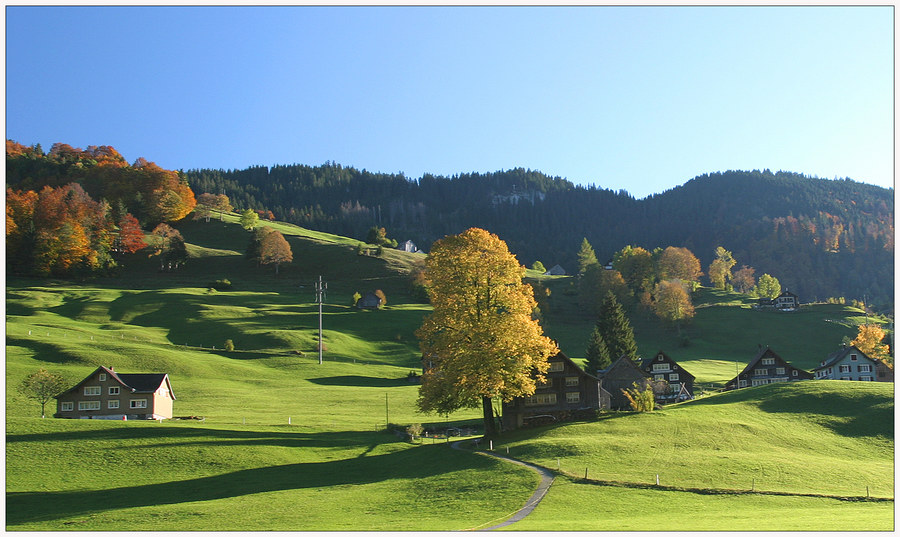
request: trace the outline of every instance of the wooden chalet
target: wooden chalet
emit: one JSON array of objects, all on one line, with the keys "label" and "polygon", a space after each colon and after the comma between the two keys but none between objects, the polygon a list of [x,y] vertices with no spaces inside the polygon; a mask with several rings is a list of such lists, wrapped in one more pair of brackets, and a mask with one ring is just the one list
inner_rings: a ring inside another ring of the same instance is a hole
[{"label": "wooden chalet", "polygon": [[651,377],[640,368],[630,357],[622,356],[606,369],[598,372],[598,376],[602,382],[603,388],[610,393],[610,408],[616,410],[631,410],[631,405],[622,390],[632,388],[635,382],[644,390],[649,384]]},{"label": "wooden chalet", "polygon": [[86,378],[70,389],[57,396],[57,411],[54,417],[65,418],[96,419],[168,419],[173,417],[173,403],[175,399],[168,375],[164,373],[146,373],[128,374],[115,372],[113,368],[100,366]]},{"label": "wooden chalet", "polygon": [[813,370],[817,380],[829,379],[834,380],[875,381],[890,381],[894,379],[887,380],[885,375],[877,376],[880,361],[869,357],[855,346],[844,346],[839,350],[832,353]]},{"label": "wooden chalet", "polygon": [[695,377],[660,350],[655,356],[643,360],[640,367],[646,374],[651,375],[654,381],[654,390],[656,397],[656,403],[661,404],[671,403],[693,399]]},{"label": "wooden chalet", "polygon": [[550,366],[545,376],[546,382],[538,384],[534,394],[526,397],[517,397],[502,406],[502,428],[507,430],[546,423],[593,416],[593,412],[600,409],[609,408],[611,396],[603,387],[600,379],[587,373],[560,351],[558,354],[548,359]]},{"label": "wooden chalet", "polygon": [[726,383],[726,390],[738,389],[746,387],[763,385],[771,383],[788,382],[813,379],[814,377],[812,373],[794,367],[767,346],[761,347],[755,358],[734,378]]}]

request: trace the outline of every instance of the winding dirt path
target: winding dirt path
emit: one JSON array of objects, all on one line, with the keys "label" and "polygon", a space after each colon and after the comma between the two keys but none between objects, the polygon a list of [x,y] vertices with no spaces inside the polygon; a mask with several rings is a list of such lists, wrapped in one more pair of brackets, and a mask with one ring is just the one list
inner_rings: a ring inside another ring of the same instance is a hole
[{"label": "winding dirt path", "polygon": [[[504,521],[480,530],[487,531],[497,529],[517,522],[529,515],[543,498],[549,489],[555,477],[554,473],[547,469],[507,457],[492,452],[478,451],[475,454],[491,457],[511,463],[526,467],[535,471],[541,476],[541,481],[536,490],[526,502],[524,506],[517,511],[513,513]],[[463,441],[458,441],[451,444],[454,449],[462,450],[459,446]],[[474,531],[480,527],[470,528]]]}]

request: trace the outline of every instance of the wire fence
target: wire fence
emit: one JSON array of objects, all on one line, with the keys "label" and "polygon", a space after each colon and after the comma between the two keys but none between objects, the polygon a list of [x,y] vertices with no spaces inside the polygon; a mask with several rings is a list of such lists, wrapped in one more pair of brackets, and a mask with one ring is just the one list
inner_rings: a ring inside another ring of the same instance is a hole
[{"label": "wire fence", "polygon": [[[608,472],[589,464],[585,465],[561,457],[548,460],[520,459],[543,467],[581,483],[634,488],[648,488],[709,494],[751,494],[817,497],[856,501],[894,501],[893,483],[868,483],[862,480],[855,482],[844,482],[833,487],[798,486],[796,482],[805,480],[802,476],[795,476],[789,481],[774,480],[766,476],[722,474],[717,482],[707,482],[687,474],[649,468],[644,472]],[[495,441],[488,446],[482,441],[478,448],[516,459],[517,450],[521,456],[521,444],[507,447]]]}]

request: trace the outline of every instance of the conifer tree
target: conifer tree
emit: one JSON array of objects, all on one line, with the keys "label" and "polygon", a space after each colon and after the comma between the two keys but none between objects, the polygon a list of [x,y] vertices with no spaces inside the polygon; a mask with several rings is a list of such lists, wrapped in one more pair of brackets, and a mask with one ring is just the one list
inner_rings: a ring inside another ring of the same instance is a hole
[{"label": "conifer tree", "polygon": [[593,248],[586,238],[583,238],[583,240],[577,255],[579,274],[583,274],[588,267],[593,264],[599,264]]},{"label": "conifer tree", "polygon": [[596,326],[607,346],[611,360],[617,359],[623,356],[627,356],[633,360],[638,361],[639,357],[632,327],[621,305],[610,290],[602,304]]},{"label": "conifer tree", "polygon": [[597,375],[598,370],[607,369],[611,364],[611,359],[609,350],[598,327],[595,327],[591,334],[586,351],[586,358],[585,371],[592,375]]}]

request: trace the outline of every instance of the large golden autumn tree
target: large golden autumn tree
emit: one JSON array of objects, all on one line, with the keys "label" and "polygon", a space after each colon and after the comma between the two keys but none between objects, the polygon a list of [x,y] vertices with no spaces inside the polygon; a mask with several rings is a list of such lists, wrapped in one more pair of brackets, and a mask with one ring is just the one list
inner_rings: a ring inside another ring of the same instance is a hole
[{"label": "large golden autumn tree", "polygon": [[883,343],[885,338],[885,332],[878,324],[866,324],[858,326],[858,333],[855,339],[851,340],[851,344],[855,346],[867,356],[871,358],[876,358],[893,365],[893,359],[889,347]]},{"label": "large golden autumn tree", "polygon": [[509,400],[534,393],[537,380],[541,381],[549,366],[547,359],[558,352],[555,343],[543,335],[542,329],[532,315],[535,305],[532,288],[522,281],[525,269],[509,251],[504,241],[483,229],[473,228],[458,235],[448,236],[434,243],[426,262],[425,274],[433,310],[416,332],[424,356],[433,366],[423,374],[418,403],[420,411],[446,413],[461,409],[482,406],[486,437],[497,433],[493,412],[493,399]]}]

